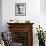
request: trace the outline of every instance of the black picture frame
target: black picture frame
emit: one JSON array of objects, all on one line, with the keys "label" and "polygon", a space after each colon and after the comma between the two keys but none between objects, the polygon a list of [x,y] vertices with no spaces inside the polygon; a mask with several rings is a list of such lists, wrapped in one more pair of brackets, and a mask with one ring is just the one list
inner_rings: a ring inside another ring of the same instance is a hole
[{"label": "black picture frame", "polygon": [[18,16],[26,16],[26,3],[15,3],[15,15]]}]

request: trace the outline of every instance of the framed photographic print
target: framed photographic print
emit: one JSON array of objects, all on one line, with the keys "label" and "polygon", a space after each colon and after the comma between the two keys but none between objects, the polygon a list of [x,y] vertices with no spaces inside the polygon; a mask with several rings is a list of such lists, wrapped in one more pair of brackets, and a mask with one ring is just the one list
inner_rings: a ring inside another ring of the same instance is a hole
[{"label": "framed photographic print", "polygon": [[26,14],[26,3],[16,3],[15,6],[15,15],[18,16],[25,16]]}]

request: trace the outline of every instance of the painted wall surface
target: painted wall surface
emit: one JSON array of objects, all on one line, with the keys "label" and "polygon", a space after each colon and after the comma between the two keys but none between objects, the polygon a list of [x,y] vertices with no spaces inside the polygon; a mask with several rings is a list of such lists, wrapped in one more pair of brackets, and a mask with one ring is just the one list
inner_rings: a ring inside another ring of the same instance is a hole
[{"label": "painted wall surface", "polygon": [[[35,0],[19,0],[21,1],[17,0],[16,1],[14,0],[2,0],[2,21],[3,27],[4,25],[5,27],[4,26],[5,29],[6,30],[5,26],[6,28],[5,24],[6,25],[7,22],[11,19],[16,19],[20,21],[18,22],[24,22],[26,20],[30,20],[30,22],[37,23],[39,23],[40,19],[39,15],[40,17],[40,0],[39,1],[37,0],[33,1]],[[26,3],[26,16],[15,16],[15,3]]]},{"label": "painted wall surface", "polygon": [[2,28],[2,0],[0,0],[0,31],[3,31],[1,30]]},{"label": "painted wall surface", "polygon": [[[1,30],[6,31],[8,30],[8,27],[7,22],[10,22],[8,21],[12,19],[15,20],[16,19],[20,22],[25,22],[25,20],[30,20],[31,23],[34,23],[33,28],[33,44],[34,46],[38,46],[38,42],[39,42],[37,37],[36,34],[37,30],[36,32],[36,26],[37,28],[40,23],[41,25],[42,26],[44,30],[46,30],[45,26],[46,28],[46,22],[43,20],[46,20],[46,15],[45,15],[41,12],[41,8],[44,7],[39,5],[43,5],[42,4],[40,0],[2,0],[2,23],[3,29]],[[15,16],[15,3],[26,3],[26,16]]]}]

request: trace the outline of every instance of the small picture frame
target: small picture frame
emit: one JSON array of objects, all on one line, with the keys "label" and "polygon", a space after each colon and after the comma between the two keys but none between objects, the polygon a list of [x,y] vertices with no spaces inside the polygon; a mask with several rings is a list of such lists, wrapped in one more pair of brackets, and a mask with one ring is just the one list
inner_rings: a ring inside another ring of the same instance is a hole
[{"label": "small picture frame", "polygon": [[16,3],[15,6],[15,15],[18,16],[26,16],[26,3]]}]

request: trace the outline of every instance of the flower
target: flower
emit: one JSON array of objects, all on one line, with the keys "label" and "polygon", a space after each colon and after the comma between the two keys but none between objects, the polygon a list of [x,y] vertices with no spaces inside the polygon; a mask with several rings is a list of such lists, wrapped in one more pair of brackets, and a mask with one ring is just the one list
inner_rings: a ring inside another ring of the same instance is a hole
[{"label": "flower", "polygon": [[37,29],[37,32],[36,37],[38,34],[38,40],[42,40],[45,41],[45,37],[42,27],[41,28],[39,24],[39,28],[35,28]]}]

